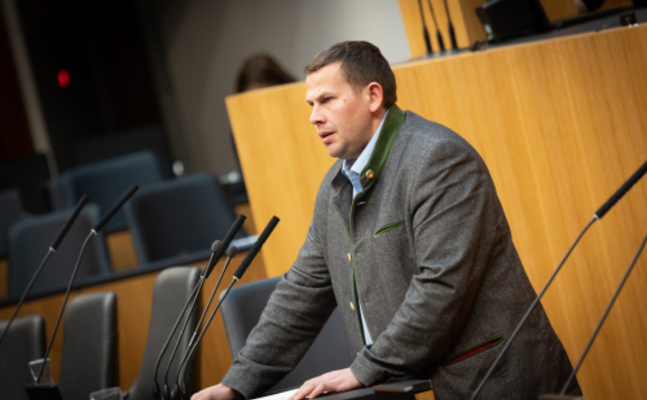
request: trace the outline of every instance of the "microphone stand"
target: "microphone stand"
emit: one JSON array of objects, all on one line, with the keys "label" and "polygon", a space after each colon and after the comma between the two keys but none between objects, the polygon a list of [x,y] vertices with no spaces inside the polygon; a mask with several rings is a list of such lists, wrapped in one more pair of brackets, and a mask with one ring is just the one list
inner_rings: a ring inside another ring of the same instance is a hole
[{"label": "microphone stand", "polygon": [[73,284],[79,269],[81,261],[88,243],[90,239],[99,233],[93,229],[92,229],[84,241],[80,253],[78,257],[64,297],[63,304],[59,312],[53,331],[51,338],[45,353],[42,358],[43,362],[40,369],[36,383],[39,384],[46,366],[46,361],[50,352],[66,306],[71,290]]},{"label": "microphone stand", "polygon": [[626,193],[637,182],[647,173],[647,160],[638,169],[595,213],[592,219],[581,232],[553,273],[537,297],[533,302],[512,333],[485,375],[473,393],[470,399],[475,400],[488,379],[517,335],[531,313],[539,302],[541,298],[561,268],[573,249],[590,226],[597,220],[601,219]]},{"label": "microphone stand", "polygon": [[185,383],[188,362],[194,355],[202,339],[214,317],[231,288],[237,281],[241,279],[243,275],[249,266],[279,222],[279,218],[273,216],[266,226],[233,275],[232,281],[220,299],[217,304],[199,335],[194,342],[190,344],[188,349],[181,361],[177,371],[176,380],[176,385],[171,398],[175,399],[178,392],[182,399],[188,399],[187,391]]},{"label": "microphone stand", "polygon": [[71,290],[80,266],[81,261],[88,243],[91,238],[97,235],[101,229],[125,203],[138,190],[138,186],[134,184],[128,190],[106,214],[102,218],[92,229],[84,241],[82,246],[65,294],[63,303],[59,312],[51,337],[49,344],[43,357],[43,362],[35,384],[39,384],[46,366],[46,361],[53,345],[54,340],[67,304]]},{"label": "microphone stand", "polygon": [[[227,258],[208,301],[199,320],[195,326],[199,329],[214,298],[218,288],[227,269],[232,259],[237,253],[237,249],[235,246],[231,246],[227,251]],[[172,363],[177,351],[189,319],[187,316],[184,326],[178,336],[174,348],[168,361],[164,379],[164,391],[165,399],[171,399],[174,397],[168,386],[168,377]],[[190,348],[194,342],[197,333],[197,329],[195,330],[186,348]]]},{"label": "microphone stand", "polygon": [[48,250],[24,291],[11,317],[10,318],[4,331],[0,337],[0,345],[1,345],[29,292],[52,254],[56,252],[56,250],[64,237],[65,236],[80,213],[83,207],[88,202],[88,197],[85,193],[79,200],[74,210],[68,220],[52,243]]},{"label": "microphone stand", "polygon": [[621,281],[607,307],[592,336],[586,346],[584,351],[579,360],[576,366],[561,390],[560,395],[565,395],[566,392],[571,383],[590,349],[608,315],[618,296],[636,263],[647,241],[647,234],[643,239],[643,240],[639,248],[624,275]]}]

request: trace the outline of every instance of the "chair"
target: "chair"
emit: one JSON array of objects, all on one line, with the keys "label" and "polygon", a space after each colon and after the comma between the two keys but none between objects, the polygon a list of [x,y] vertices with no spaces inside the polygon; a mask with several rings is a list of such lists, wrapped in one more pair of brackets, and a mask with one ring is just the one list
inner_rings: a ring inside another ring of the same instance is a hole
[{"label": "chair", "polygon": [[[66,210],[22,220],[13,225],[9,233],[9,295],[18,295],[23,292],[52,242],[71,214],[72,210]],[[64,289],[71,276],[83,241],[100,218],[98,207],[93,204],[87,204],[82,211],[54,254],[53,253],[33,287],[32,292],[58,286]],[[77,278],[110,273],[111,269],[109,264],[105,239],[101,232],[95,237],[90,239],[79,269]]]},{"label": "chair", "polygon": [[113,292],[101,292],[77,296],[69,302],[65,312],[63,328],[63,339],[59,383],[60,392],[65,400],[87,400],[90,393],[101,389],[118,386],[118,343],[116,297]]},{"label": "chair", "polygon": [[224,237],[233,223],[236,217],[223,192],[215,176],[207,173],[200,173],[162,182],[143,188],[135,194],[126,206],[126,214],[138,260],[142,264],[162,259],[177,257],[198,251],[209,250],[213,241]]},{"label": "chair", "polygon": [[[298,365],[268,392],[274,392],[300,386],[306,380],[330,371],[348,367],[351,362],[346,344],[341,316],[336,308],[316,339]],[[258,323],[261,314],[270,296],[281,277],[276,277],[250,283],[232,288],[228,296],[221,305],[221,312],[232,357],[235,358],[244,345],[251,330]]]},{"label": "chair", "polygon": [[[62,187],[67,207],[73,207],[83,194],[87,194],[92,201],[98,204],[102,213],[108,211],[122,194],[134,183],[138,184],[140,187],[163,180],[162,170],[155,155],[149,151],[145,151],[78,167],[61,174],[60,183]],[[127,229],[125,216],[121,210],[104,226],[104,231],[108,233]]]},{"label": "chair", "polygon": [[[144,358],[137,377],[127,393],[128,400],[153,400],[152,390],[154,381],[154,371],[157,358],[181,311],[188,300],[199,279],[199,267],[173,267],[162,271],[158,276],[154,285],[151,316],[144,354]],[[171,366],[169,377],[169,381],[174,380],[176,375],[180,360],[188,344],[191,335],[197,324],[199,307],[196,307],[188,324],[180,344],[178,352]],[[197,387],[195,377],[197,376],[198,358],[195,356],[188,371],[192,372],[188,384],[190,389],[194,391]],[[157,380],[162,388],[164,374],[172,348],[169,348],[162,360]],[[177,332],[172,341],[173,346],[177,336]]]},{"label": "chair", "polygon": [[22,209],[20,192],[16,189],[11,189],[0,192],[0,258],[6,257],[7,251],[8,231],[11,225],[18,221],[22,218]]},{"label": "chair", "polygon": [[[3,399],[20,400],[28,400],[24,386],[33,382],[29,368],[28,362],[42,357],[45,351],[46,344],[45,321],[39,314],[15,319],[8,334],[0,345],[0,388]],[[8,321],[1,321],[0,326],[0,333],[4,332]]]}]

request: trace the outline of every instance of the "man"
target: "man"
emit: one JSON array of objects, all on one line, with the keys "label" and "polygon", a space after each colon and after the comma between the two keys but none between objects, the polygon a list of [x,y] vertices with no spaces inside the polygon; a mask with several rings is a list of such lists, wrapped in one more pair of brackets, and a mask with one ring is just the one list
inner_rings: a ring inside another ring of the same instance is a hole
[{"label": "man", "polygon": [[[513,244],[509,228],[487,168],[475,150],[456,133],[396,107],[396,83],[390,67],[377,48],[366,42],[343,42],[320,53],[306,66],[306,101],[313,107],[310,119],[330,155],[339,159],[327,173],[318,192],[311,228],[296,261],[277,286],[259,323],[221,383],[195,394],[192,400],[250,398],[261,394],[292,369],[309,346],[335,306],[339,305],[353,361],[349,368],[331,372],[305,382],[292,399],[314,398],[325,392],[343,391],[408,376],[430,378],[436,399],[467,399],[498,354],[494,349],[508,337],[536,295],[527,278]],[[482,391],[479,399],[531,399],[544,392],[558,391],[571,371],[571,365],[542,308],[537,307]]]}]

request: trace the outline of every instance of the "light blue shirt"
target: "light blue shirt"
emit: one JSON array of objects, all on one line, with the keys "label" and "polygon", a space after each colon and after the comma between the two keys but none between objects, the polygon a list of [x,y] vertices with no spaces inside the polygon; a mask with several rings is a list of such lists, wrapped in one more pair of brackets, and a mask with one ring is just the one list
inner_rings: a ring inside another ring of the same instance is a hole
[{"label": "light blue shirt", "polygon": [[350,181],[353,186],[353,197],[363,190],[359,179],[362,171],[367,164],[372,154],[381,131],[388,111],[388,109],[371,139],[358,158],[354,160],[344,160],[342,167],[342,172]]},{"label": "light blue shirt", "polygon": [[[353,197],[363,190],[360,181],[360,174],[367,164],[372,154],[381,131],[388,111],[388,109],[371,139],[358,158],[354,160],[344,160],[341,171],[350,181],[353,187]],[[365,321],[361,307],[358,303],[366,345],[372,344],[372,340]]]}]

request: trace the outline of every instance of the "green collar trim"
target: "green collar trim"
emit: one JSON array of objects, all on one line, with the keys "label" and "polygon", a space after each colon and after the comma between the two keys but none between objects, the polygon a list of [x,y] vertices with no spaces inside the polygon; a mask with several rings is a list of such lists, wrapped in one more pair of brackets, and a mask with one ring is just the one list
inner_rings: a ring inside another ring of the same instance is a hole
[{"label": "green collar trim", "polygon": [[[374,184],[382,171],[387,160],[393,142],[399,132],[404,120],[405,113],[396,104],[390,107],[379,137],[367,164],[362,171],[360,178],[361,185],[365,191]],[[367,173],[370,169],[373,172],[371,180],[367,177]]]}]

